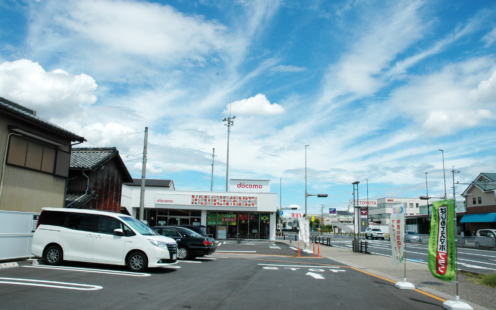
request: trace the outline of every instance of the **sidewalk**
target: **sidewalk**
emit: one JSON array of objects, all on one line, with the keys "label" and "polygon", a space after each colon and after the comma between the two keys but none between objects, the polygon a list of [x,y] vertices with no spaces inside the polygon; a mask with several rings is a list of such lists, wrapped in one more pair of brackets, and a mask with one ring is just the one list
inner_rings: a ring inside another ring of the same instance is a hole
[{"label": "sidewalk", "polygon": [[[346,249],[335,247],[320,246],[320,255],[346,265],[357,268],[372,274],[398,282],[403,281],[404,269],[404,265],[393,266],[390,258],[378,255],[372,255],[352,252],[350,249]],[[426,264],[411,262],[407,262],[407,281],[414,284],[416,288],[433,295],[448,300],[455,300],[455,283],[451,282],[445,282],[433,277]],[[469,277],[459,274],[459,295],[461,300],[471,305],[475,309],[496,309],[496,289],[476,284],[470,281]],[[278,242],[289,244],[288,240],[278,240]]]}]

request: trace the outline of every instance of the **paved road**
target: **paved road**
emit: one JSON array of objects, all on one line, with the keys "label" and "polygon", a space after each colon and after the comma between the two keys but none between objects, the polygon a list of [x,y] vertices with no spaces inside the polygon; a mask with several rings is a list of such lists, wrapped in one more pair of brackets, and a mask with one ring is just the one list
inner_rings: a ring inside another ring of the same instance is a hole
[{"label": "paved road", "polygon": [[[458,248],[458,268],[464,270],[473,272],[489,274],[490,273],[496,273],[496,251],[490,251],[472,248]],[[428,247],[427,243],[407,243],[407,247],[406,251],[407,255],[407,260],[410,260],[427,264],[427,257]],[[381,255],[391,257],[391,248],[390,241],[386,240],[368,240],[368,251],[376,255]],[[351,237],[333,237],[332,242],[333,246],[348,248],[351,250]]]},{"label": "paved road", "polygon": [[279,243],[247,243],[239,245],[234,243],[222,243],[215,254],[207,258],[181,262],[180,269],[155,269],[139,274],[127,272],[124,267],[77,263],[66,263],[62,266],[53,268],[44,265],[34,266],[24,262],[20,267],[0,270],[0,309],[94,309],[98,308],[115,309],[175,309],[179,308],[216,309],[291,309],[295,308],[370,309],[441,309],[444,299],[419,291],[408,291],[395,289],[393,281],[326,258],[318,258],[302,253],[303,257],[295,257],[296,251],[287,245]]}]

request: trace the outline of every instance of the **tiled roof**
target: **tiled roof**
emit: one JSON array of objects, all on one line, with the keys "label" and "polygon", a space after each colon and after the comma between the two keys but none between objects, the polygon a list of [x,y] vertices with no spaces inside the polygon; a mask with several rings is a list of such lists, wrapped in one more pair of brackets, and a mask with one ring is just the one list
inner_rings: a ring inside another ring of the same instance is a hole
[{"label": "tiled roof", "polygon": [[115,157],[117,167],[121,168],[122,173],[124,182],[128,182],[133,180],[123,161],[119,154],[118,150],[114,147],[98,148],[73,148],[71,153],[70,170],[93,170],[99,167]]},{"label": "tiled roof", "polygon": [[[146,179],[145,184],[145,186],[152,187],[171,187],[173,183],[173,181],[171,180],[157,179]],[[141,186],[141,179],[133,179],[134,183],[124,183],[124,185],[131,186]]]},{"label": "tiled roof", "polygon": [[487,182],[491,182],[493,184],[489,184],[483,181],[481,182],[476,182],[476,185],[485,191],[491,191],[496,189],[496,183],[495,185],[496,179],[496,173],[481,173],[481,175],[490,180]]},{"label": "tiled roof", "polygon": [[65,207],[68,208],[80,208],[95,197],[95,193],[89,193],[87,194],[67,194],[66,196],[65,203]]},{"label": "tiled roof", "polygon": [[91,170],[97,167],[101,164],[107,161],[113,157],[118,153],[115,147],[109,148],[73,148],[71,154],[70,169],[86,169]]},{"label": "tiled roof", "polygon": [[71,141],[77,141],[82,142],[86,141],[84,138],[66,130],[41,118],[36,116],[36,112],[4,98],[0,97],[0,111],[39,126],[45,129],[53,132],[57,134],[71,139]]}]

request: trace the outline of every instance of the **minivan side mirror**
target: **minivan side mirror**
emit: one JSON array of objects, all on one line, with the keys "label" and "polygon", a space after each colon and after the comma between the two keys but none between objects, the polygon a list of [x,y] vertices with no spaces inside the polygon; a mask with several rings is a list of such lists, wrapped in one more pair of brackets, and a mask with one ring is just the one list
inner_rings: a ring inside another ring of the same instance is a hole
[{"label": "minivan side mirror", "polygon": [[124,236],[124,233],[122,229],[114,229],[114,235],[120,236]]}]

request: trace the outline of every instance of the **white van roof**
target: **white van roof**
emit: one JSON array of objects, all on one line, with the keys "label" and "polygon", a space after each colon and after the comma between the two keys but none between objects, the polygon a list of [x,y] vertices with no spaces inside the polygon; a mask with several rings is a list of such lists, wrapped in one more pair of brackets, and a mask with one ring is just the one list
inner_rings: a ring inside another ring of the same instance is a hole
[{"label": "white van roof", "polygon": [[121,213],[112,212],[99,210],[85,209],[81,209],[61,208],[54,208],[48,207],[46,208],[42,208],[43,211],[57,211],[61,212],[80,213],[89,214],[104,215],[113,216],[118,217],[116,216],[122,217],[120,216],[129,217],[131,216]]}]

